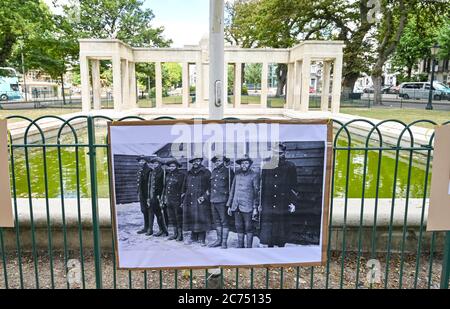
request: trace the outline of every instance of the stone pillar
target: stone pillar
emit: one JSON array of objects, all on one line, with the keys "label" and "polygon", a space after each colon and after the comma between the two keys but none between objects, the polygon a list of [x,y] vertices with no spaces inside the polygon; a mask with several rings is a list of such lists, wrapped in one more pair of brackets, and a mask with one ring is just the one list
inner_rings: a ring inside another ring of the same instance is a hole
[{"label": "stone pillar", "polygon": [[334,113],[339,113],[340,104],[341,88],[342,71],[343,61],[343,56],[341,55],[334,59],[333,74],[332,95],[331,108],[331,112]]},{"label": "stone pillar", "polygon": [[121,59],[119,55],[113,57],[112,61],[113,73],[113,92],[114,110],[117,111],[121,111],[123,107],[122,104],[122,98],[123,94],[122,89],[122,63]]},{"label": "stone pillar", "polygon": [[100,61],[95,59],[91,60],[92,81],[93,102],[93,109],[96,110],[100,110],[101,108],[101,93],[100,72]]},{"label": "stone pillar", "polygon": [[292,108],[296,110],[300,109],[301,83],[302,75],[301,77],[302,64],[300,61],[296,61],[294,65],[294,68],[295,66],[293,81],[294,79],[293,86],[294,84],[293,97],[293,101]]},{"label": "stone pillar", "polygon": [[90,90],[89,65],[89,61],[87,57],[85,56],[80,55],[80,70],[81,86],[82,106],[82,110],[83,112],[87,112],[91,110],[90,94]]},{"label": "stone pillar", "polygon": [[136,79],[135,62],[128,62],[129,66],[129,90],[130,94],[129,99],[129,107],[132,108],[136,108],[137,106],[137,86]]},{"label": "stone pillar", "polygon": [[286,105],[285,107],[290,110],[293,106],[294,97],[295,81],[295,63],[288,63],[287,67],[288,67],[287,81],[286,90]]},{"label": "stone pillar", "polygon": [[202,107],[203,99],[203,71],[202,62],[197,62],[196,65],[196,98],[195,105],[197,108]]},{"label": "stone pillar", "polygon": [[162,107],[162,73],[161,62],[155,62],[155,81],[156,95],[155,93],[156,99],[156,108],[158,108]]},{"label": "stone pillar", "polygon": [[182,106],[187,108],[188,106],[189,108],[189,94],[190,96],[189,89],[189,63],[187,62],[183,62],[182,65]]},{"label": "stone pillar", "polygon": [[242,84],[241,86],[242,76],[242,63],[238,62],[239,63],[235,63],[234,70],[234,107],[238,108],[239,107],[241,106],[241,96],[242,88],[241,90]]},{"label": "stone pillar", "polygon": [[309,109],[309,89],[311,77],[310,78],[311,66],[311,58],[308,56],[304,56],[303,59],[302,63],[301,76],[301,88],[300,105],[300,109],[298,109],[302,112],[307,112]]},{"label": "stone pillar", "polygon": [[321,103],[321,111],[328,111],[329,93],[330,83],[330,79],[331,63],[328,61],[324,61],[323,64],[322,88]]},{"label": "stone pillar", "polygon": [[261,108],[267,108],[267,104],[268,84],[268,63],[264,63],[262,64],[261,83],[261,98],[260,96],[261,102]]},{"label": "stone pillar", "polygon": [[130,96],[130,81],[129,68],[129,64],[128,60],[122,60],[123,71],[122,82],[122,89],[123,93],[122,98],[122,104],[125,109],[129,108]]}]

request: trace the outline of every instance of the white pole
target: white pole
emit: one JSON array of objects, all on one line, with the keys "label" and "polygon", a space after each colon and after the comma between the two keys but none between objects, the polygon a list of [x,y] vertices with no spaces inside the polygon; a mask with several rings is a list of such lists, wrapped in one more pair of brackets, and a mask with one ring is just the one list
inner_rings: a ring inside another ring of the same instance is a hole
[{"label": "white pole", "polygon": [[224,92],[224,69],[224,0],[210,0],[210,14],[209,37],[209,118],[217,120],[223,118],[225,99],[226,95]]}]

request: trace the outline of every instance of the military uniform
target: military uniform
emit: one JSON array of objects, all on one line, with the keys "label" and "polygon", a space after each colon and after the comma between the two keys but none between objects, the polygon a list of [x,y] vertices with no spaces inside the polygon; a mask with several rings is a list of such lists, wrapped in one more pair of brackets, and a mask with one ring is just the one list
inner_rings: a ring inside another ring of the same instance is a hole
[{"label": "military uniform", "polygon": [[164,179],[164,170],[159,166],[156,168],[151,170],[149,174],[148,181],[148,188],[149,210],[148,209],[149,217],[149,232],[146,234],[150,235],[153,234],[153,227],[154,217],[156,216],[159,229],[159,233],[154,236],[159,236],[163,234],[168,234],[164,216],[163,212],[160,205],[160,199],[163,191]]},{"label": "military uniform", "polygon": [[137,174],[137,190],[140,206],[141,211],[144,217],[144,226],[143,230],[139,231],[139,234],[147,232],[149,225],[149,219],[147,199],[148,199],[148,177],[150,170],[149,166],[145,163],[139,170]]},{"label": "military uniform", "polygon": [[168,215],[168,224],[174,227],[176,232],[172,239],[182,240],[182,226],[183,218],[182,201],[181,197],[185,178],[185,174],[176,168],[174,171],[166,173],[166,178],[164,192],[163,197],[163,201],[166,207]]},{"label": "military uniform", "polygon": [[234,214],[236,230],[238,234],[238,247],[243,248],[244,234],[247,234],[247,247],[252,247],[253,234],[254,232],[252,218],[253,213],[257,208],[259,204],[259,175],[250,168],[246,171],[240,170],[235,175],[227,205]]},{"label": "military uniform", "polygon": [[[209,197],[211,172],[203,166],[201,164],[199,167],[190,169],[187,174],[184,185],[184,189],[185,195],[183,201],[183,231],[191,231],[194,239],[198,236],[199,233],[205,233],[211,229],[211,211]],[[203,198],[205,200],[200,204],[198,200],[199,198]]]},{"label": "military uniform", "polygon": [[210,197],[212,216],[217,232],[217,240],[210,246],[212,247],[221,246],[226,249],[229,230],[230,217],[227,214],[227,209],[226,204],[228,200],[230,188],[234,177],[234,173],[231,168],[227,167],[222,162],[219,167],[214,168],[211,174],[211,192]]},{"label": "military uniform", "polygon": [[263,169],[262,174],[262,201],[261,205],[262,209],[260,215],[260,231],[259,236],[261,244],[265,244],[271,247],[275,245],[282,247],[286,244],[289,234],[289,204],[296,204],[297,198],[295,193],[297,189],[297,178],[296,167],[294,163],[281,157],[277,167],[272,169]]}]

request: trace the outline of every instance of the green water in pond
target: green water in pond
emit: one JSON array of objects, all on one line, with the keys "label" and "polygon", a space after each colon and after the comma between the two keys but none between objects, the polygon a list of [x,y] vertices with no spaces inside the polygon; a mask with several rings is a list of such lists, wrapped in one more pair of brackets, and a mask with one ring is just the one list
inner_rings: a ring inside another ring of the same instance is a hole
[{"label": "green water in pond", "polygon": [[[28,178],[30,179],[30,190],[32,198],[41,198],[46,196],[45,182],[47,182],[48,197],[57,198],[63,195],[67,198],[79,197],[90,197],[89,161],[87,147],[78,147],[78,163],[76,147],[61,147],[60,154],[56,148],[48,147],[45,152],[47,179],[45,179],[44,162],[44,155],[43,148],[28,148],[28,157],[29,175],[27,175],[26,158],[24,148],[14,148],[14,182],[17,197],[29,197]],[[336,156],[335,177],[334,182],[334,197],[344,197],[346,192],[348,198],[361,198],[363,189],[364,157],[364,151],[352,150],[349,162],[347,157],[349,153],[345,150],[336,150]],[[400,151],[395,186],[395,196],[400,198],[407,196],[408,179],[410,180],[409,198],[423,198],[425,179],[425,156],[413,155],[410,176],[408,177],[409,161],[409,151]],[[379,176],[378,198],[391,198],[394,194],[394,177],[396,158],[396,152],[383,150],[382,155]],[[365,198],[376,198],[379,151],[368,151],[367,155],[366,178],[364,182],[365,186]],[[109,197],[109,187],[107,157],[107,148],[97,148],[97,176],[99,197]],[[348,191],[346,187],[347,160],[349,164]],[[98,134],[97,143],[104,142],[104,134]],[[69,137],[61,143],[73,144]],[[86,136],[85,130],[81,130],[78,136]],[[345,146],[345,142],[341,141],[338,146]],[[80,139],[80,143],[87,142]]]}]

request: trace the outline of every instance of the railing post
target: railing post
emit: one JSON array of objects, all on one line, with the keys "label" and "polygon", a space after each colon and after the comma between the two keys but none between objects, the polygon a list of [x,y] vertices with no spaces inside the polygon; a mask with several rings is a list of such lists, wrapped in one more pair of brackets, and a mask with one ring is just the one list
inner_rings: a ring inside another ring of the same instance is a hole
[{"label": "railing post", "polygon": [[99,224],[98,203],[97,188],[96,165],[96,159],[95,136],[95,128],[94,119],[89,115],[87,119],[88,131],[89,157],[90,179],[91,192],[92,214],[93,243],[94,247],[94,261],[95,265],[96,285],[97,290],[102,288],[102,271],[101,266],[100,233]]},{"label": "railing post", "polygon": [[449,287],[450,271],[450,231],[447,231],[445,237],[444,251],[444,255],[442,263],[442,268],[441,277],[440,288],[443,289],[448,289]]}]

